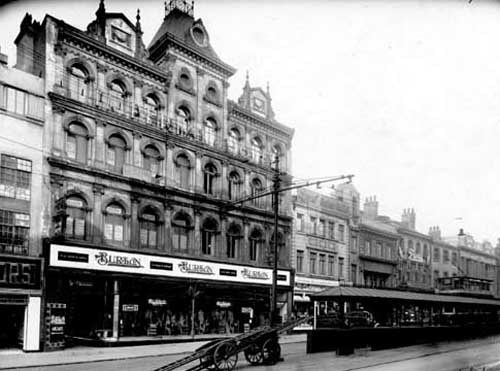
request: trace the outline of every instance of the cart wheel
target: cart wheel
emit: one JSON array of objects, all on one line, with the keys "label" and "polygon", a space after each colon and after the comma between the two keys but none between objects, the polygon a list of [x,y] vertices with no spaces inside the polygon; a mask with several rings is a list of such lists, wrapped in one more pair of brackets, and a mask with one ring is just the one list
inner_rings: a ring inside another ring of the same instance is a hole
[{"label": "cart wheel", "polygon": [[246,349],[245,348],[244,355],[246,360],[252,365],[257,365],[261,363],[263,358],[262,350],[261,349],[257,344],[253,343],[253,344]]},{"label": "cart wheel", "polygon": [[263,343],[262,349],[262,353],[263,363],[267,365],[273,365],[278,362],[281,355],[281,348],[278,342],[278,339],[273,337],[267,340]]},{"label": "cart wheel", "polygon": [[236,345],[233,341],[226,341],[217,346],[213,354],[213,363],[216,370],[225,371],[231,371],[236,365],[238,357],[238,353]]}]

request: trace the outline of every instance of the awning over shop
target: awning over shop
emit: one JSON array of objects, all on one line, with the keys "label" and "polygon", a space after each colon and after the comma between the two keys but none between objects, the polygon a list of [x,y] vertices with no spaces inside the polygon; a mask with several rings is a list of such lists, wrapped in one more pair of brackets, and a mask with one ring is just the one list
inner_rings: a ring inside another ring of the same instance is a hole
[{"label": "awning over shop", "polygon": [[316,301],[331,300],[338,298],[358,298],[394,300],[421,302],[431,302],[457,304],[474,304],[500,306],[500,300],[456,296],[450,295],[442,295],[395,290],[364,288],[339,286],[327,289],[319,293],[310,294],[311,299]]},{"label": "awning over shop", "polygon": [[294,295],[294,302],[310,302],[311,300],[309,296],[305,295]]}]

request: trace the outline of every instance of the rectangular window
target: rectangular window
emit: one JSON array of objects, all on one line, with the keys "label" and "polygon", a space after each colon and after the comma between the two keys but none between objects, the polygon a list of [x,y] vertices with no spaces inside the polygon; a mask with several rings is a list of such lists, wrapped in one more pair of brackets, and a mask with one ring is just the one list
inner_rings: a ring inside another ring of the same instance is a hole
[{"label": "rectangular window", "polygon": [[304,232],[304,215],[299,213],[297,213],[297,230],[301,232]]},{"label": "rectangular window", "polygon": [[341,224],[339,224],[338,227],[338,239],[340,242],[344,242],[345,240],[345,235],[344,237],[345,231],[345,226]]},{"label": "rectangular window", "polygon": [[109,148],[108,146],[106,153],[106,163],[113,166],[115,165],[116,159],[115,152],[113,148]]},{"label": "rectangular window", "polygon": [[373,254],[377,257],[382,257],[382,244],[379,242],[376,243],[376,247],[375,254]]},{"label": "rectangular window", "polygon": [[30,193],[31,185],[31,161],[26,160],[15,157],[1,154],[0,173],[0,196],[13,198],[30,201]]},{"label": "rectangular window", "polygon": [[303,266],[304,256],[304,252],[298,250],[297,253],[297,264],[296,266],[297,272],[303,272]]},{"label": "rectangular window", "polygon": [[449,251],[448,249],[443,249],[443,263],[448,263],[450,262]]},{"label": "rectangular window", "polygon": [[28,94],[27,112],[27,116],[29,116],[38,119],[43,120],[44,116],[44,99],[30,94]]},{"label": "rectangular window", "polygon": [[352,251],[356,252],[358,247],[357,246],[357,238],[354,234],[352,237],[351,235],[351,247]]},{"label": "rectangular window", "polygon": [[6,87],[7,94],[6,95],[6,103],[7,111],[14,112],[15,112],[16,106],[16,90],[9,87]]},{"label": "rectangular window", "polygon": [[437,263],[441,262],[440,261],[440,248],[438,247],[434,247],[433,250],[433,261]]},{"label": "rectangular window", "polygon": [[315,217],[310,217],[311,226],[310,231],[310,233],[316,235],[317,233],[317,218]]},{"label": "rectangular window", "polygon": [[372,241],[366,240],[365,243],[365,254],[369,256],[371,256],[372,255],[371,242]]},{"label": "rectangular window", "polygon": [[344,276],[344,259],[343,257],[339,257],[338,262],[339,260],[339,279],[342,279]]},{"label": "rectangular window", "polygon": [[357,266],[356,264],[352,264],[351,267],[351,280],[353,284],[356,284],[357,282]]},{"label": "rectangular window", "polygon": [[321,275],[325,275],[326,273],[326,257],[324,254],[320,254],[319,257],[319,272]]},{"label": "rectangular window", "polygon": [[26,255],[28,254],[29,242],[30,216],[29,214],[21,213],[0,209],[0,253]]},{"label": "rectangular window", "polygon": [[316,274],[316,267],[317,253],[311,252],[310,255],[310,273],[315,274]]},{"label": "rectangular window", "polygon": [[335,261],[335,257],[331,255],[329,255],[328,258],[328,275],[333,277],[335,272],[334,269]]},{"label": "rectangular window", "polygon": [[329,223],[328,221],[328,236],[330,239],[334,239],[335,237],[335,223],[330,221]]},{"label": "rectangular window", "polygon": [[456,252],[452,252],[452,264],[456,266],[457,264],[457,254]]},{"label": "rectangular window", "polygon": [[16,93],[16,100],[15,113],[22,115],[25,113],[25,99],[26,95],[24,92],[17,90]]},{"label": "rectangular window", "polygon": [[325,225],[325,220],[321,219],[319,221],[319,235],[324,237],[326,232]]}]

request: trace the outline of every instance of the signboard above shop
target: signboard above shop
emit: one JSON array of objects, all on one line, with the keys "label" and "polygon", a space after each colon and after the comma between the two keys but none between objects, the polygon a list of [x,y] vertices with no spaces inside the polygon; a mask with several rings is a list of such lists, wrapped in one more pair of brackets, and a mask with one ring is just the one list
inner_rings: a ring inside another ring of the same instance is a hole
[{"label": "signboard above shop", "polygon": [[[50,248],[49,266],[78,269],[82,269],[157,276],[195,279],[259,284],[271,286],[273,274],[272,269],[195,260],[153,255],[149,255],[107,250],[52,244]],[[291,272],[286,270],[278,270],[277,282],[278,286],[291,286]]]},{"label": "signboard above shop", "polygon": [[31,290],[41,290],[41,259],[37,258],[6,256],[0,256],[0,288],[24,289]]}]

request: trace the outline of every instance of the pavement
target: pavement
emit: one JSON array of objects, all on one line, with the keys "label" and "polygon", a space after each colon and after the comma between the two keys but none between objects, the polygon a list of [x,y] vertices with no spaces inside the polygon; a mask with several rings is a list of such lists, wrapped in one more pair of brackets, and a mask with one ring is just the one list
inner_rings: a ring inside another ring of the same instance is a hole
[{"label": "pavement", "polygon": [[[485,338],[462,341],[453,341],[418,345],[377,351],[363,350],[351,356],[338,356],[333,352],[306,354],[306,334],[286,335],[280,337],[285,362],[281,362],[271,368],[276,371],[288,371],[292,370],[311,371],[325,370],[336,371],[371,370],[369,371],[416,370],[420,371],[449,370],[456,371],[468,365],[467,371],[500,371],[500,335]],[[206,343],[202,342],[166,344],[109,348],[77,347],[59,351],[40,353],[24,353],[20,351],[0,351],[0,370],[9,369],[22,369],[59,371],[96,369],[103,370],[153,370],[177,359]],[[245,361],[237,366],[242,371],[251,368]],[[269,370],[268,366],[251,367],[253,371]]]},{"label": "pavement", "polygon": [[[62,350],[44,352],[26,353],[21,350],[14,349],[0,350],[0,370],[5,369],[22,368],[84,363],[100,361],[107,361],[160,356],[182,354],[190,353],[208,342],[206,341],[196,341],[192,342],[188,342],[135,346],[111,347],[87,347],[81,346],[69,348]],[[307,334],[280,335],[280,343],[283,344],[306,342]]]}]

